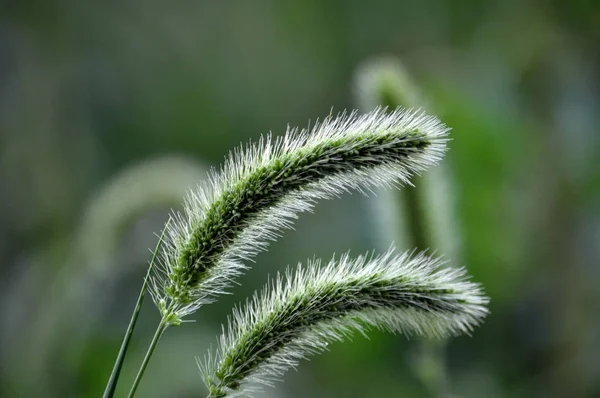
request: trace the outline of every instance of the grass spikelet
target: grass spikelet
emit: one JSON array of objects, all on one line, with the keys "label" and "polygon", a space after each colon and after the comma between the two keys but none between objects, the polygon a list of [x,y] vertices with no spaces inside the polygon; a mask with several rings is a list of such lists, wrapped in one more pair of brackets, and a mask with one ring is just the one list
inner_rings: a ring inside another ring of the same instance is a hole
[{"label": "grass spikelet", "polygon": [[438,161],[445,151],[447,128],[436,118],[417,111],[397,110],[387,113],[382,108],[363,115],[353,113],[330,117],[308,130],[289,129],[283,137],[274,140],[269,136],[231,153],[220,170],[212,172],[206,183],[188,195],[184,213],[174,215],[175,222],[169,227],[162,255],[153,279],[151,292],[164,317],[172,318],[171,324],[175,324],[202,305],[213,301],[245,267],[244,263],[260,251],[284,229],[289,228],[298,213],[309,210],[317,200],[334,197],[351,190],[368,191],[375,187],[407,183],[411,176],[424,170]]},{"label": "grass spikelet", "polygon": [[409,253],[397,254],[389,251],[380,257],[362,256],[352,260],[347,254],[321,268],[319,260],[310,262],[306,268],[299,267],[294,275],[288,270],[285,278],[278,277],[266,286],[260,295],[256,294],[243,308],[236,308],[214,354],[209,353],[205,362],[199,364],[209,391],[209,398],[219,398],[244,394],[259,390],[261,385],[271,385],[290,368],[297,366],[300,360],[324,350],[330,341],[341,340],[355,329],[363,333],[370,327],[405,333],[439,337],[470,332],[487,314],[486,305],[488,301],[477,284],[468,281],[462,269],[441,268],[442,260],[421,254],[412,257]]}]

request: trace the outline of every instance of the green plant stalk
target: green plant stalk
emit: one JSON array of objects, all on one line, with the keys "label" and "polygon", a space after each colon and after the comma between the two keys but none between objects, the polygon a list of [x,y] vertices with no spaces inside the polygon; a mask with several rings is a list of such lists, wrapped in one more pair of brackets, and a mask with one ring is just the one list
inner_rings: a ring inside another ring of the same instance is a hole
[{"label": "green plant stalk", "polygon": [[415,186],[408,186],[402,191],[401,195],[404,199],[406,208],[406,218],[412,241],[412,245],[420,250],[425,250],[430,247],[431,240],[429,236],[425,218],[426,217],[423,200],[423,184],[416,183]]},{"label": "green plant stalk", "polygon": [[104,393],[102,398],[112,398],[115,392],[118,380],[129,344],[138,319],[148,285],[148,282],[166,230],[172,218],[169,218],[166,223],[153,254],[151,261],[138,297],[138,299],[132,315],[125,335],[123,340],[116,360]]},{"label": "green plant stalk", "polygon": [[162,319],[157,328],[149,347],[135,379],[128,396],[130,398],[132,398],[135,394],[151,357],[158,343],[164,332],[170,324],[166,319]]},{"label": "green plant stalk", "polygon": [[[433,396],[440,397],[444,397],[449,393],[449,389],[445,357],[445,340],[425,340],[421,342],[420,350],[416,359],[415,370],[422,383],[423,383]],[[425,250],[431,247],[436,247],[431,243],[435,243],[428,229],[428,221],[432,222],[427,218],[425,202],[426,188],[427,181],[417,181],[414,186],[406,187],[400,194],[404,200],[406,219],[407,217],[408,230],[411,236],[413,246],[421,250]],[[417,180],[423,180],[422,177]]]},{"label": "green plant stalk", "polygon": [[[394,109],[399,106],[406,107],[412,107],[419,106],[422,102],[420,93],[400,61],[394,58],[385,58],[365,66],[358,75],[358,100],[362,103],[363,111],[367,111],[376,106],[382,106],[388,109]],[[402,209],[410,243],[419,250],[425,250],[431,247],[440,247],[432,235],[432,226],[435,222],[427,213],[427,205],[428,185],[432,181],[427,181],[422,177],[416,176],[414,186],[407,186],[401,191],[394,195],[394,204]],[[441,397],[447,395],[449,388],[445,360],[445,344],[444,340],[434,341],[428,340],[422,342],[421,347],[416,359],[415,370],[417,376],[433,396]]]}]

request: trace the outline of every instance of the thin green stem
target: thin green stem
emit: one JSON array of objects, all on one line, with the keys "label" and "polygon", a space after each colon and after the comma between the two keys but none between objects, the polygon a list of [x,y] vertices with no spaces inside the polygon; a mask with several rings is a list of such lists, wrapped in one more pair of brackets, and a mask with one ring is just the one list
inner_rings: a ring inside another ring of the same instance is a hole
[{"label": "thin green stem", "polygon": [[169,218],[160,237],[156,247],[142,286],[138,298],[137,302],[132,315],[125,335],[112,371],[104,393],[102,398],[112,398],[115,392],[118,380],[129,344],[142,306],[149,279],[161,244],[167,227],[171,220],[171,218]]},{"label": "thin green stem", "polygon": [[143,361],[138,372],[128,396],[130,398],[132,398],[135,394],[151,357],[155,349],[158,342],[162,336],[164,332],[169,325],[165,320],[161,320],[157,328]]},{"label": "thin green stem", "polygon": [[426,183],[421,177],[414,186],[406,186],[401,193],[406,203],[406,218],[412,241],[412,246],[420,250],[425,250],[432,247],[427,224],[427,217],[424,200],[423,184]]}]

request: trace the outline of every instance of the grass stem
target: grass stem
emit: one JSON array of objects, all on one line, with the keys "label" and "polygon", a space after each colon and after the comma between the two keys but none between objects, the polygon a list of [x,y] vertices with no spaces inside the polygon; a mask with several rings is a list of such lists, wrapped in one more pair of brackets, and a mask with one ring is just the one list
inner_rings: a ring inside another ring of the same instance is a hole
[{"label": "grass stem", "polygon": [[104,393],[102,398],[112,398],[114,395],[120,373],[125,357],[143,302],[148,285],[148,283],[159,249],[164,237],[164,235],[171,218],[169,218],[161,235],[153,254],[149,267],[139,294],[137,302],[132,315],[125,335],[123,340],[116,360]]},{"label": "grass stem", "polygon": [[162,319],[157,328],[143,361],[137,374],[131,389],[128,396],[130,398],[132,398],[135,394],[151,357],[155,349],[158,342],[162,336],[169,324]]}]

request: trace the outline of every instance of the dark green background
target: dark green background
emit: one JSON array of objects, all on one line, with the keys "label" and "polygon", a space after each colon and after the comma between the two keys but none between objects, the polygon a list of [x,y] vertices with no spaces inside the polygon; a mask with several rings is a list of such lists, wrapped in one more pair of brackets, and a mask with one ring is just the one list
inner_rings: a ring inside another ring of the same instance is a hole
[{"label": "dark green background", "polygon": [[[122,0],[116,1],[44,0],[35,1],[2,1],[0,11],[0,397],[95,397],[101,395],[134,303],[151,247],[172,203],[141,210],[113,230],[92,239],[93,255],[79,248],[86,211],[107,182],[126,169],[153,158],[178,155],[203,167],[219,164],[229,149],[269,131],[282,135],[287,124],[303,126],[330,113],[356,107],[352,84],[357,66],[385,53],[399,57],[422,91],[428,106],[454,130],[446,163],[452,175],[455,209],[463,263],[491,297],[491,315],[472,337],[460,337],[448,343],[447,364],[453,397],[600,397],[600,152],[600,7],[598,1],[540,1],[529,0],[479,1],[336,1],[312,0],[275,2]],[[197,313],[197,323],[167,331],[139,391],[139,397],[202,397],[206,393],[193,361],[211,346],[233,303],[240,302],[278,270],[314,255],[325,257],[351,249],[354,254],[390,244],[379,240],[368,199],[350,195],[317,205],[314,214],[302,215],[295,228],[264,252],[231,295]],[[290,372],[283,383],[263,396],[300,397],[416,397],[429,395],[412,370],[419,341],[374,332],[368,340],[359,335]],[[148,300],[124,372],[119,395],[128,386],[159,316]],[[146,183],[162,187],[169,175]]]}]

